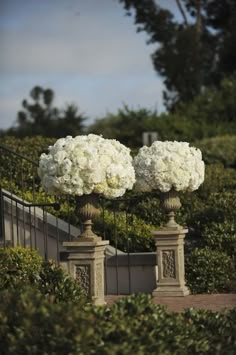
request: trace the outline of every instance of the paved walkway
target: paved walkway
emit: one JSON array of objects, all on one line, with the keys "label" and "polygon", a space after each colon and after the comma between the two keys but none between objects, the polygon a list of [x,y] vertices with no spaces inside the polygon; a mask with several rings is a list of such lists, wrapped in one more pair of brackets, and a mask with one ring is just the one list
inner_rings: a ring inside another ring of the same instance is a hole
[{"label": "paved walkway", "polygon": [[[186,308],[190,308],[207,309],[214,311],[221,311],[225,309],[230,309],[236,307],[236,294],[202,294],[198,295],[191,295],[183,297],[154,297],[152,301],[156,304],[165,305],[170,311],[181,312]],[[117,300],[117,299],[127,297],[126,295],[109,295],[105,297],[107,303],[111,304]]]}]

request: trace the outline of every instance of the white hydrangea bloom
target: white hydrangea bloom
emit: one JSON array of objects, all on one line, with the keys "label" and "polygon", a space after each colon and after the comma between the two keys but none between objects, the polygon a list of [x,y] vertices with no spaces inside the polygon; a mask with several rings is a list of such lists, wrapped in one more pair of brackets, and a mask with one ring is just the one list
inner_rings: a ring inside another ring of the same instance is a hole
[{"label": "white hydrangea bloom", "polygon": [[149,147],[144,146],[140,149],[138,154],[134,159],[134,164],[136,175],[136,182],[135,187],[137,191],[149,192],[153,190],[158,190],[163,192],[167,192],[173,188],[177,191],[194,191],[201,185],[204,180],[205,165],[202,159],[202,155],[200,150],[190,146],[187,142],[156,141]]},{"label": "white hydrangea bloom", "polygon": [[38,173],[41,179],[42,186],[50,193],[57,194],[62,193],[76,195],[80,196],[84,194],[97,193],[102,194],[108,198],[113,198],[122,196],[127,189],[132,189],[135,179],[135,172],[132,163],[132,158],[130,154],[130,149],[115,140],[104,139],[100,136],[91,134],[86,136],[78,136],[74,138],[70,136],[64,138],[58,139],[54,145],[49,147],[49,153],[41,155],[39,164]]}]

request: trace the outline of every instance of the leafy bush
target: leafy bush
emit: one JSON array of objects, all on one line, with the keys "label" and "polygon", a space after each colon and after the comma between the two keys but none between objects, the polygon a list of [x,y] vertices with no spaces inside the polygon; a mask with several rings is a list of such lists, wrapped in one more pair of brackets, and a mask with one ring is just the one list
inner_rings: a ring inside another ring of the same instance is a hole
[{"label": "leafy bush", "polygon": [[19,291],[26,286],[31,286],[38,290],[44,295],[48,296],[56,302],[66,302],[70,300],[73,301],[80,299],[84,299],[84,294],[78,283],[67,274],[57,265],[52,262],[43,262],[42,258],[39,256],[36,250],[32,250],[20,247],[0,249],[0,291],[7,289],[19,289]]},{"label": "leafy bush", "polygon": [[57,265],[52,262],[43,262],[41,269],[39,274],[38,287],[41,293],[54,299],[55,302],[67,302],[79,300],[83,300],[85,295],[78,283],[67,274]]},{"label": "leafy bush", "polygon": [[163,141],[165,140],[174,141],[174,140],[179,141],[196,142],[194,141],[199,140],[204,137],[208,137],[209,128],[207,124],[203,122],[200,123],[190,118],[183,113],[162,113],[159,117],[153,118],[150,127],[150,131],[157,131],[159,139]]},{"label": "leafy bush", "polygon": [[190,289],[192,293],[212,293],[229,291],[230,283],[234,283],[236,280],[236,269],[235,264],[232,258],[227,255],[226,253],[208,248],[201,249],[195,248],[186,258],[185,262],[186,272],[186,276],[187,284]]},{"label": "leafy bush", "polygon": [[23,286],[27,284],[34,284],[37,282],[41,268],[42,260],[37,251],[33,250],[26,249],[19,247],[14,248],[0,249],[0,290],[3,290],[7,288],[14,288],[19,286]]},{"label": "leafy bush", "polygon": [[37,163],[39,159],[40,154],[47,151],[48,146],[54,144],[56,140],[56,138],[49,138],[42,136],[27,137],[21,138],[17,138],[13,136],[3,136],[5,137],[1,137],[1,145],[2,145],[23,156]]},{"label": "leafy bush", "polygon": [[228,256],[232,257],[232,258],[236,256],[236,227],[235,222],[231,221],[226,221],[222,223],[213,221],[213,222],[206,225],[202,227],[201,234],[201,238],[199,238],[199,246],[204,247],[206,246],[214,250],[224,251]]},{"label": "leafy bush", "polygon": [[9,291],[0,293],[0,335],[1,351],[2,355],[15,354],[33,355],[46,354],[120,354],[129,355],[134,353],[159,355],[170,354],[219,354],[234,354],[236,345],[236,309],[223,313],[215,313],[208,311],[190,309],[181,314],[167,312],[165,308],[153,304],[149,296],[141,294],[123,299],[109,307],[95,307],[90,304],[84,305],[79,302],[65,304],[54,304],[37,292],[27,289],[22,293]]},{"label": "leafy bush", "polygon": [[195,145],[202,150],[203,156],[204,161],[208,164],[222,163],[226,167],[231,167],[236,168],[236,135],[227,135],[223,136],[219,136],[211,138],[204,139]]}]

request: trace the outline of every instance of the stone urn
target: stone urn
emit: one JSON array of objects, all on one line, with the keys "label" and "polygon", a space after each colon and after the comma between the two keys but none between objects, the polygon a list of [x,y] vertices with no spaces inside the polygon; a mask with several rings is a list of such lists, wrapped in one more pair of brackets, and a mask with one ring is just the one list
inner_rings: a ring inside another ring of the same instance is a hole
[{"label": "stone urn", "polygon": [[181,206],[180,197],[179,199],[178,192],[173,189],[169,190],[171,191],[166,192],[162,192],[161,195],[160,207],[167,213],[168,217],[168,222],[160,229],[165,230],[176,230],[183,229],[183,227],[176,222],[175,219],[175,212],[179,210]]},{"label": "stone urn", "polygon": [[78,236],[79,240],[84,241],[100,241],[103,239],[102,238],[96,235],[92,230],[93,220],[100,215],[101,212],[99,206],[99,197],[97,194],[91,193],[93,194],[84,195],[77,197],[76,202],[76,210],[77,214],[82,222],[83,228],[83,229],[82,233]]}]

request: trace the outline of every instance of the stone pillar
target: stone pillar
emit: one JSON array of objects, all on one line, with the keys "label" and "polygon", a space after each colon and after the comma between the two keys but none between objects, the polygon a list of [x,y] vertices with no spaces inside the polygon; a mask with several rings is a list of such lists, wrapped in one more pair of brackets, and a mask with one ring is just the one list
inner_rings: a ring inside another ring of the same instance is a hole
[{"label": "stone pillar", "polygon": [[184,241],[185,235],[188,231],[188,229],[181,228],[183,229],[171,230],[163,230],[152,232],[155,239],[157,256],[158,270],[158,275],[157,288],[153,292],[153,296],[173,297],[180,296],[185,296],[190,294],[189,289],[185,286],[184,255]]},{"label": "stone pillar", "polygon": [[88,241],[82,240],[78,241],[64,242],[63,245],[66,249],[65,253],[63,252],[65,259],[67,263],[67,269],[70,274],[73,278],[77,279],[81,286],[84,290],[87,295],[91,297],[92,300],[95,305],[100,305],[105,304],[104,295],[104,263],[105,249],[109,242],[104,240],[92,241]]}]

